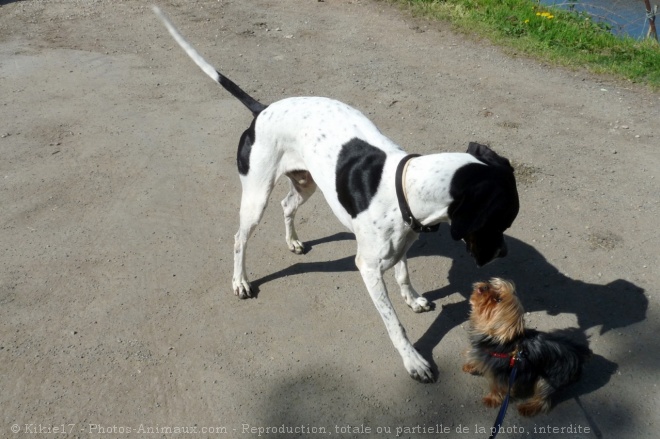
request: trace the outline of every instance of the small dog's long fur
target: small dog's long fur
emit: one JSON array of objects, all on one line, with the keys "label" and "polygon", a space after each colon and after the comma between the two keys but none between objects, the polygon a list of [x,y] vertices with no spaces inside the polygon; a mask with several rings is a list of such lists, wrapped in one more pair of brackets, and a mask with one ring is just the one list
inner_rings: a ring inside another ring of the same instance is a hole
[{"label": "small dog's long fur", "polygon": [[483,398],[484,404],[490,407],[498,407],[506,394],[511,370],[511,356],[517,355],[519,359],[516,379],[512,389],[512,398],[529,399],[518,406],[519,413],[524,416],[531,416],[549,411],[552,405],[551,397],[554,392],[576,381],[580,376],[583,364],[592,354],[587,345],[572,340],[565,331],[555,331],[546,333],[524,327],[524,310],[516,295],[513,283],[495,277],[488,282],[476,283],[470,299],[471,308],[469,329],[471,348],[467,353],[468,361],[463,367],[463,371],[474,374],[485,375],[490,381],[490,393]]}]

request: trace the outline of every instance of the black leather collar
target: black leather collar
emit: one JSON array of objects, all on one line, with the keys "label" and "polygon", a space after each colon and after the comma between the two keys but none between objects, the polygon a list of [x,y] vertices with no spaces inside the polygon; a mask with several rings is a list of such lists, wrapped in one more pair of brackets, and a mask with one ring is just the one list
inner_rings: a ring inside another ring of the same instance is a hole
[{"label": "black leather collar", "polygon": [[417,233],[423,233],[434,232],[439,229],[439,224],[424,226],[414,217],[407,202],[404,192],[402,179],[404,170],[407,162],[412,159],[421,156],[418,154],[411,154],[404,157],[398,164],[395,177],[395,187],[399,206],[403,220],[411,229]]}]

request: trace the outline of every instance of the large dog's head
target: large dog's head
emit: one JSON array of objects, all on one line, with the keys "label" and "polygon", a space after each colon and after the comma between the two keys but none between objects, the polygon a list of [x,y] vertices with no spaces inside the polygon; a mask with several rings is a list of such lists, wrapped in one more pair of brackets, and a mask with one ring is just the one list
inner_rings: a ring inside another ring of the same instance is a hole
[{"label": "large dog's head", "polygon": [[496,258],[506,256],[508,250],[502,233],[511,226],[519,211],[519,202],[513,168],[507,159],[498,155],[487,146],[470,142],[467,152],[484,164],[472,163],[459,168],[452,179],[450,193],[453,199],[448,211],[451,224],[451,235],[454,240],[464,240],[468,250],[475,260],[478,266],[482,266]]}]

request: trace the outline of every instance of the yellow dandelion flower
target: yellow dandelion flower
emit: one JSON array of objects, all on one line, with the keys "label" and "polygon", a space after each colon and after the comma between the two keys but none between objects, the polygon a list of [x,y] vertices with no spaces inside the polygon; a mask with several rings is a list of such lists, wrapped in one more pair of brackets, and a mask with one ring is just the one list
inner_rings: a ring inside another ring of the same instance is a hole
[{"label": "yellow dandelion flower", "polygon": [[549,12],[545,11],[547,12],[538,12],[537,11],[536,16],[540,16],[547,19],[553,19],[555,16]]}]

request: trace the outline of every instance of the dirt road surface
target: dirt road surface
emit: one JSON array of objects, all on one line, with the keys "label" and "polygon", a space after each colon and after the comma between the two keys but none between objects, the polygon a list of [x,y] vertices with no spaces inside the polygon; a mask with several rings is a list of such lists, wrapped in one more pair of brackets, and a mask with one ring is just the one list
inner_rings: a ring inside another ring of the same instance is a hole
[{"label": "dirt road surface", "polygon": [[287,187],[280,183],[250,244],[247,267],[259,291],[257,299],[239,300],[231,292],[233,236],[237,228],[240,185],[235,166],[235,147],[251,115],[187,59],[143,0],[9,1],[0,2],[0,438],[256,437],[445,438],[487,437],[497,411],[480,405],[487,388],[486,380],[461,373],[466,334],[467,295],[473,282],[498,275],[516,281],[530,328],[573,328],[589,336],[594,355],[579,384],[562,394],[552,413],[527,420],[510,408],[500,438],[657,438],[659,429],[660,309],[658,265],[660,96],[635,85],[555,69],[453,33],[447,25],[415,20],[384,2],[335,0],[160,1],[160,5],[206,58],[264,103],[295,95],[331,96],[359,108],[408,152],[464,151],[469,141],[485,142],[515,163],[521,200],[521,214],[507,233],[510,255],[479,270],[446,228],[421,238],[409,254],[414,284],[437,308],[421,315],[409,311],[394,288],[393,274],[386,276],[394,305],[411,339],[438,371],[436,384],[420,384],[408,377],[354,266],[355,243],[317,193],[298,213],[298,232],[311,250],[301,257],[286,250],[279,202]]}]

